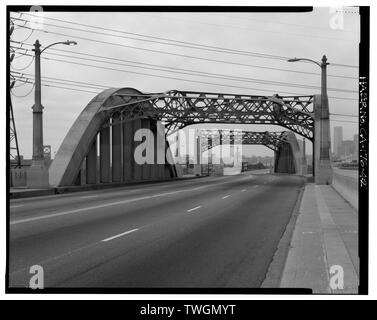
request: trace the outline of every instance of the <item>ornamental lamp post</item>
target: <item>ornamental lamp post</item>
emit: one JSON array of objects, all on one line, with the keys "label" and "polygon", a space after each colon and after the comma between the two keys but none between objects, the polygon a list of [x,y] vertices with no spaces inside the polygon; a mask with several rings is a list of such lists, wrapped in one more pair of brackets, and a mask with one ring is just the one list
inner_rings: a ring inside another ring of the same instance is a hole
[{"label": "ornamental lamp post", "polygon": [[[327,92],[327,65],[329,65],[326,55],[323,56],[320,62],[305,58],[297,58],[289,59],[288,62],[308,61],[315,64],[321,68],[321,95],[320,104],[315,103],[314,108],[315,127],[313,149],[316,152],[313,152],[313,176],[315,172],[315,180],[317,184],[331,184],[332,180],[332,174],[330,154],[330,133],[329,110],[329,104]],[[314,168],[314,163],[316,167],[316,171]]]},{"label": "ornamental lamp post", "polygon": [[32,164],[27,173],[27,187],[32,188],[49,187],[48,174],[48,169],[45,165],[43,149],[43,107],[41,101],[41,75],[40,56],[45,50],[55,45],[61,44],[66,45],[77,45],[77,42],[73,41],[61,41],[50,44],[41,50],[41,45],[38,39],[35,41],[33,50],[35,53],[35,79],[34,100],[34,104],[32,108],[33,112],[33,147]]},{"label": "ornamental lamp post", "polygon": [[43,153],[43,107],[41,103],[41,76],[40,57],[43,52],[47,49],[53,46],[58,44],[71,45],[77,45],[77,42],[73,41],[65,41],[53,43],[49,45],[42,50],[40,49],[41,45],[40,46],[39,40],[36,40],[33,51],[35,52],[35,93],[34,97],[35,102],[32,108],[33,110],[33,160],[32,165],[43,165],[44,158]]}]

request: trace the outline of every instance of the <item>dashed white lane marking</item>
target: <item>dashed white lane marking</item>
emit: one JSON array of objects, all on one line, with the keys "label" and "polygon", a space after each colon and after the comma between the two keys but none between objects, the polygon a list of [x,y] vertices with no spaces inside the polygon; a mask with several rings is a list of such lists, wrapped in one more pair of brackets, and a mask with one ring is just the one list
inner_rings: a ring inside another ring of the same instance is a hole
[{"label": "dashed white lane marking", "polygon": [[11,204],[10,209],[12,209],[24,206],[25,205],[12,205]]},{"label": "dashed white lane marking", "polygon": [[225,199],[231,196],[229,195],[225,195],[227,196],[223,196],[222,199]]},{"label": "dashed white lane marking", "polygon": [[255,186],[252,187],[255,188],[259,187],[259,185],[255,185]]},{"label": "dashed white lane marking", "polygon": [[98,197],[98,195],[88,195],[86,196],[81,196],[79,197],[85,199]]},{"label": "dashed white lane marking", "polygon": [[52,218],[80,212],[113,206],[117,205],[130,203],[138,201],[146,200],[166,196],[181,193],[192,191],[200,190],[202,189],[224,184],[227,182],[219,182],[221,183],[216,183],[200,186],[189,189],[185,189],[168,192],[147,196],[143,196],[136,198],[119,201],[108,203],[82,208],[66,211],[55,213],[48,214],[41,216],[10,221],[10,225],[14,225],[28,222],[32,222],[44,219]]},{"label": "dashed white lane marking", "polygon": [[152,190],[150,188],[148,189],[138,189],[128,190],[128,192],[132,192],[145,191]]},{"label": "dashed white lane marking", "polygon": [[241,192],[245,192],[246,190],[247,189],[242,189]]},{"label": "dashed white lane marking", "polygon": [[188,210],[187,211],[187,212],[191,212],[201,208],[203,206],[199,206],[192,208]]},{"label": "dashed white lane marking", "polygon": [[132,229],[117,235],[104,239],[101,241],[104,242],[111,241],[112,240],[123,236],[137,231],[140,229],[136,228],[134,229]]}]

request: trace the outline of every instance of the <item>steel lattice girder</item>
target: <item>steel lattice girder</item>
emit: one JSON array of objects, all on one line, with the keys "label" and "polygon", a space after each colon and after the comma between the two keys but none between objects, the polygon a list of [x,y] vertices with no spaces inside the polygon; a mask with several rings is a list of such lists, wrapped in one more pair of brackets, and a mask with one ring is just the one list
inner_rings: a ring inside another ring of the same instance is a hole
[{"label": "steel lattice girder", "polygon": [[314,136],[314,117],[313,96],[260,96],[225,94],[218,93],[188,92],[174,90],[165,93],[147,94],[116,94],[116,96],[121,97],[124,103],[103,109],[104,112],[120,112],[124,115],[123,120],[141,117],[144,118],[148,117],[160,120],[165,123],[169,134],[188,125],[203,123],[259,124],[274,125],[280,125],[307,138],[312,141]]},{"label": "steel lattice girder", "polygon": [[[226,144],[259,145],[263,145],[269,148],[274,151],[278,151],[279,146],[283,143],[287,142],[288,131],[276,132],[272,132],[240,131],[218,130],[200,130],[199,134],[201,141],[201,147],[202,151],[205,151],[221,144],[225,145]],[[226,143],[224,143],[224,137],[226,137]]]}]

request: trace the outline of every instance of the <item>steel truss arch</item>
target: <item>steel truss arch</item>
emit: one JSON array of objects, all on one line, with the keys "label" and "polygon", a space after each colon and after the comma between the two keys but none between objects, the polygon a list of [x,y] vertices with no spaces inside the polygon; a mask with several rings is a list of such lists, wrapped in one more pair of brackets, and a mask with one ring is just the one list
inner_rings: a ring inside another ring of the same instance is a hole
[{"label": "steel truss arch", "polygon": [[[264,131],[263,132],[257,131],[248,131],[240,130],[242,131],[219,130],[199,130],[199,134],[201,141],[201,145],[202,151],[205,151],[215,147],[221,144],[225,144],[223,138],[223,137],[227,135],[226,144],[235,145],[239,143],[243,145],[263,145],[272,150],[277,151],[282,143],[287,143],[289,134],[289,131],[274,132]],[[207,143],[209,138],[211,143]]]},{"label": "steel truss arch", "polygon": [[280,125],[312,141],[314,137],[314,96],[260,96],[197,92],[172,90],[164,93],[140,94],[127,94],[117,93],[116,95],[122,97],[124,103],[111,107],[112,112],[118,111],[125,112],[130,119],[137,117],[148,117],[160,120],[165,123],[169,134],[190,125],[202,123],[237,124],[253,124]]}]

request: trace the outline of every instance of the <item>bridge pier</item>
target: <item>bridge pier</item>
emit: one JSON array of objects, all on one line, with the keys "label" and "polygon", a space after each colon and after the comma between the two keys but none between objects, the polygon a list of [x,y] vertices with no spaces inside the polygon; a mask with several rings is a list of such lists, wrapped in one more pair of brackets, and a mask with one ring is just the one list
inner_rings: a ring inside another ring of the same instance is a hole
[{"label": "bridge pier", "polygon": [[315,95],[314,98],[314,154],[315,170],[314,168],[315,176],[314,174],[315,183],[321,185],[328,185],[332,183],[332,170],[331,165],[330,142],[330,133],[329,110],[327,100],[327,96],[325,99],[321,99],[321,95]]}]

